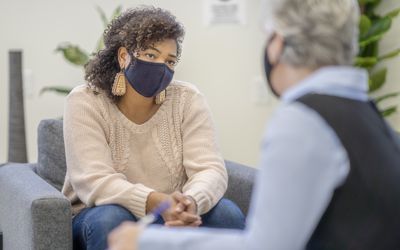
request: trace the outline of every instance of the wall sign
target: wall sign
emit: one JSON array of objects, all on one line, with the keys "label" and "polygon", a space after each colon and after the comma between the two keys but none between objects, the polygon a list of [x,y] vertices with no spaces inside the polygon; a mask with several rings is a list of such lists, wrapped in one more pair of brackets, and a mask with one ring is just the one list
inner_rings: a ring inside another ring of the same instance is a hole
[{"label": "wall sign", "polygon": [[204,7],[203,14],[204,24],[207,26],[211,26],[215,25],[224,24],[245,25],[245,0],[204,0]]}]

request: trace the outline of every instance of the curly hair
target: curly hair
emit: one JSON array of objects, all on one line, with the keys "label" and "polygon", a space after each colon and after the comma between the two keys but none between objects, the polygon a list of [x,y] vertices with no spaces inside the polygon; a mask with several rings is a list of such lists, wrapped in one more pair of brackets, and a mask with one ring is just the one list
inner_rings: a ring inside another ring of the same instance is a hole
[{"label": "curly hair", "polygon": [[113,20],[105,30],[103,35],[105,48],[96,53],[85,66],[85,80],[91,84],[101,89],[105,90],[109,98],[116,102],[121,98],[113,95],[111,90],[115,75],[120,71],[118,59],[118,49],[125,46],[130,54],[138,50],[144,50],[158,42],[168,39],[172,39],[176,41],[177,45],[177,58],[181,56],[182,43],[184,35],[184,28],[169,11],[163,9],[150,6],[144,6],[136,8],[129,9],[124,12],[118,17]]}]

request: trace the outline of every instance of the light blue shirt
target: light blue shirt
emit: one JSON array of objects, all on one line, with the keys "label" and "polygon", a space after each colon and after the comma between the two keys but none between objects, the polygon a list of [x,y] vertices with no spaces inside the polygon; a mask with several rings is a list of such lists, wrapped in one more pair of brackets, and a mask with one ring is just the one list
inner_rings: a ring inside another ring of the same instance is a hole
[{"label": "light blue shirt", "polygon": [[331,95],[363,101],[367,101],[368,77],[366,71],[350,67],[326,67],[320,69],[298,84],[286,91],[281,98],[282,102],[270,120],[265,133],[261,149],[261,159],[257,178],[245,231],[214,229],[169,229],[162,227],[151,227],[145,230],[139,240],[139,249],[164,250],[181,250],[185,249],[198,250],[210,249],[267,250],[292,250],[304,248],[330,202],[335,189],[344,182],[349,172],[349,160],[346,152],[332,128],[313,110],[295,100],[308,93],[315,93]]}]

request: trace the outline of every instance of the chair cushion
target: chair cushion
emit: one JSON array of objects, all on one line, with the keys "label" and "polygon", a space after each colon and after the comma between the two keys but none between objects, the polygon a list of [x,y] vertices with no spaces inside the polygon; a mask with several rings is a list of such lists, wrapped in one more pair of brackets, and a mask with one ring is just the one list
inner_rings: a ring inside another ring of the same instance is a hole
[{"label": "chair cushion", "polygon": [[63,185],[66,172],[65,150],[63,136],[63,124],[62,120],[48,119],[50,120],[42,120],[39,125],[38,130],[38,165],[36,169],[36,173],[57,189],[61,190]]}]

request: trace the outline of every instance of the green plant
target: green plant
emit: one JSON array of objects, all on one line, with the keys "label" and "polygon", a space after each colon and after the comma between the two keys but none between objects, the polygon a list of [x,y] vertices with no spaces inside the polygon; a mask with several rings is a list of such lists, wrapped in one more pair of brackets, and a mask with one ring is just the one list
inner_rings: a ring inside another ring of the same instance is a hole
[{"label": "green plant", "polygon": [[[97,42],[96,47],[91,54],[82,49],[77,45],[72,44],[69,42],[62,43],[58,45],[55,51],[62,54],[65,60],[74,65],[79,67],[83,67],[89,60],[91,55],[101,50],[104,46],[103,36],[101,35]],[[95,7],[100,16],[104,29],[106,29],[110,22],[121,14],[122,8],[121,6],[118,6],[113,12],[110,18],[108,18],[103,10],[98,6]],[[41,89],[41,94],[48,91],[66,95],[73,89],[71,87],[59,86],[49,86]]]},{"label": "green plant", "polygon": [[[386,82],[387,68],[378,66],[382,61],[396,57],[400,54],[400,48],[394,50],[386,54],[382,55],[379,54],[379,43],[383,37],[391,28],[393,18],[397,17],[400,12],[400,8],[397,8],[384,15],[378,15],[375,10],[383,0],[359,0],[361,11],[360,26],[359,47],[360,51],[355,61],[356,66],[367,69],[369,74],[369,92],[372,93],[381,88]],[[392,92],[375,98],[376,103],[379,104],[388,99],[398,96],[400,92]],[[381,112],[383,116],[388,116],[397,112],[397,106],[391,106],[384,109]]]}]

